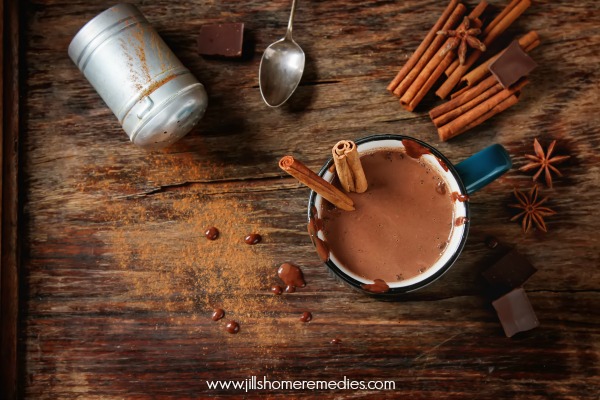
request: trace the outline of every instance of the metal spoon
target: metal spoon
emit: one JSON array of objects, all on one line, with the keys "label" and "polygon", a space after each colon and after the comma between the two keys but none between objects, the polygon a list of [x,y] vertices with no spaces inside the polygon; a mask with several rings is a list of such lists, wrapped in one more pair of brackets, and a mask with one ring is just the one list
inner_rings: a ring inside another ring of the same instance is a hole
[{"label": "metal spoon", "polygon": [[259,69],[259,85],[262,98],[268,106],[277,107],[286,102],[296,89],[301,79],[303,73],[305,62],[305,54],[298,44],[292,38],[292,27],[296,6],[296,0],[293,0],[287,31],[283,38],[267,47],[262,57]]}]

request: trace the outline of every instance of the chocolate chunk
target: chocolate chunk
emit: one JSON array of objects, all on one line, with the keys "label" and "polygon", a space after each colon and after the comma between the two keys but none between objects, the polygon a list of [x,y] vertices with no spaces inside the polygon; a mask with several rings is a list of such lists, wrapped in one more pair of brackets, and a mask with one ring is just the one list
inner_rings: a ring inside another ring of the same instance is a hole
[{"label": "chocolate chunk", "polygon": [[244,23],[225,23],[224,24],[204,25],[201,27],[198,39],[198,50],[200,54],[209,56],[236,57],[242,57]]},{"label": "chocolate chunk", "polygon": [[538,270],[524,257],[514,249],[504,256],[491,267],[482,273],[483,276],[490,285],[501,293],[505,293],[521,286]]},{"label": "chocolate chunk", "polygon": [[522,78],[528,75],[531,71],[537,67],[537,63],[523,50],[517,41],[513,41],[507,48],[495,61],[490,64],[489,69],[490,71],[497,79],[504,88],[508,88]]},{"label": "chocolate chunk", "polygon": [[539,326],[539,322],[524,289],[518,288],[501,297],[492,303],[497,313],[505,333],[507,337],[511,337],[517,333],[530,330]]}]

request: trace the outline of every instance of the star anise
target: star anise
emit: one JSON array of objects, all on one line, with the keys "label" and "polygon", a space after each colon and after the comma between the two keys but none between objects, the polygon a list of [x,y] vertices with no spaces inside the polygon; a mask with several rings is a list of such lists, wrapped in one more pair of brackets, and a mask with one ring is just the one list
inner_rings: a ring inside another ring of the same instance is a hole
[{"label": "star anise", "polygon": [[525,157],[533,161],[518,169],[521,171],[528,171],[535,168],[539,168],[535,175],[532,177],[535,182],[544,170],[545,174],[545,180],[548,187],[552,189],[552,179],[551,172],[555,172],[558,176],[562,176],[561,172],[552,164],[558,164],[570,158],[570,156],[556,156],[551,158],[552,153],[556,144],[556,140],[552,141],[545,154],[540,144],[536,138],[534,141],[534,147],[535,155],[526,154]]},{"label": "star anise", "polygon": [[514,221],[522,217],[522,228],[524,233],[527,233],[533,223],[542,231],[547,232],[547,230],[543,217],[554,215],[556,212],[546,207],[541,206],[548,200],[548,196],[537,202],[538,194],[538,186],[534,184],[534,187],[526,194],[514,188],[514,194],[519,203],[517,204],[509,204],[509,207],[524,210],[510,219]]},{"label": "star anise", "polygon": [[469,17],[464,17],[464,19],[460,26],[455,30],[441,30],[436,33],[439,35],[443,35],[450,38],[440,53],[440,57],[444,57],[449,52],[457,48],[458,46],[458,56],[460,65],[464,65],[466,61],[467,45],[482,52],[486,50],[486,46],[475,37],[481,33],[480,28],[470,28],[471,21],[470,21]]}]

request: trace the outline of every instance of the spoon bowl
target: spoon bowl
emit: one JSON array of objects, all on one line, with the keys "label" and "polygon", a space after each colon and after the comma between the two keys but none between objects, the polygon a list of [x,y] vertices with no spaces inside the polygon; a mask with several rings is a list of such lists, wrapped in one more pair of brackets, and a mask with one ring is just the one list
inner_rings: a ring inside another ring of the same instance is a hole
[{"label": "spoon bowl", "polygon": [[283,104],[289,99],[296,89],[300,81],[303,74],[305,62],[305,54],[298,44],[292,39],[292,26],[296,5],[296,0],[292,4],[292,9],[286,35],[281,39],[267,47],[262,57],[259,69],[259,85],[262,98],[268,106],[277,107]]}]

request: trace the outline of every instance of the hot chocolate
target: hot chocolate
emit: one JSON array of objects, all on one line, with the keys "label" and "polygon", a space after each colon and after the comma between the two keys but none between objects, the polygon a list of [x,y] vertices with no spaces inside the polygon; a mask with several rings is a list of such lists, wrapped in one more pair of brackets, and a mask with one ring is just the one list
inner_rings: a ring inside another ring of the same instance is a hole
[{"label": "hot chocolate", "polygon": [[[401,281],[418,276],[436,263],[448,245],[455,225],[454,201],[444,179],[438,171],[421,158],[415,158],[398,149],[376,151],[362,156],[361,161],[369,186],[365,194],[348,193],[355,205],[355,211],[350,212],[339,210],[327,202],[323,202],[321,213],[324,236],[331,253],[348,271],[367,280],[379,279],[389,283]],[[339,187],[337,177],[333,183]]]}]

